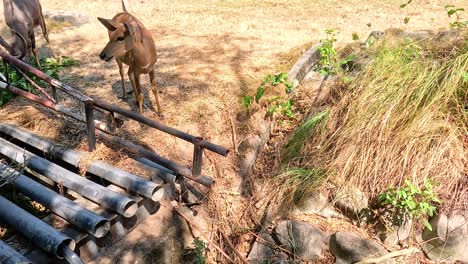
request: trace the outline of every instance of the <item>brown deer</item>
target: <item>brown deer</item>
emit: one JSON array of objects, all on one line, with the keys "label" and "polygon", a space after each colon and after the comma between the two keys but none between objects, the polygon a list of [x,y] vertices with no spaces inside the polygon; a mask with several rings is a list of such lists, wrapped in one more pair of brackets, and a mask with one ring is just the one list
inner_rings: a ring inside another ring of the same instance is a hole
[{"label": "brown deer", "polygon": [[121,78],[121,83],[124,99],[126,96],[124,80],[123,63],[129,66],[128,71],[128,75],[135,94],[136,103],[138,104],[140,113],[143,113],[143,96],[140,83],[140,74],[149,74],[151,84],[151,88],[155,98],[159,115],[162,116],[162,112],[159,101],[154,67],[157,60],[157,55],[155,43],[151,34],[138,19],[127,12],[123,3],[123,12],[116,15],[111,19],[106,19],[98,17],[98,20],[108,29],[109,41],[100,54],[100,58],[108,62],[114,58],[116,59],[118,65]]},{"label": "brown deer", "polygon": [[[35,39],[34,28],[39,25],[53,55],[53,53],[50,44],[47,30],[42,12],[42,8],[39,0],[30,0],[26,1],[22,0],[3,0],[5,22],[15,35],[15,39],[11,45],[6,44],[6,42],[2,43],[0,42],[1,45],[8,49],[11,54],[18,54],[18,52],[24,53],[29,55],[31,50],[35,57],[38,68],[40,68],[39,59],[37,53]],[[26,42],[23,42],[25,38]]]},{"label": "brown deer", "polygon": [[[16,47],[9,44],[0,36],[0,45],[7,49],[7,50],[11,55],[21,59],[26,55],[26,49],[20,49],[20,51],[17,50]],[[27,44],[27,42],[25,38],[14,30],[10,30],[16,35],[15,37],[23,42],[23,45],[26,46]]]}]

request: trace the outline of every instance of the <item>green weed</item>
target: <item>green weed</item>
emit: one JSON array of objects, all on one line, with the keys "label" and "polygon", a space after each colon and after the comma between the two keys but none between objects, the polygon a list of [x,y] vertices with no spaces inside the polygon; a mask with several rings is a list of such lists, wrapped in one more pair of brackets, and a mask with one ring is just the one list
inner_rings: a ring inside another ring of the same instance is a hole
[{"label": "green weed", "polygon": [[[42,67],[42,71],[55,79],[59,79],[59,71],[65,68],[74,66],[79,65],[79,61],[69,57],[62,56],[55,58],[41,58],[40,63]],[[9,65],[9,78],[12,85],[16,87],[32,93],[36,93],[36,91],[32,85],[22,77],[19,73],[14,70]],[[15,97],[14,94],[6,90],[0,89],[0,106],[5,104]],[[40,79],[35,76],[31,74],[27,74],[30,78],[43,87],[48,85]],[[0,72],[4,73],[4,69],[3,64],[0,64]]]},{"label": "green weed", "polygon": [[[337,56],[337,50],[335,49],[336,37],[337,29],[325,29],[326,37],[320,41],[322,44],[320,48],[320,53],[321,57],[318,62],[314,69],[316,71],[323,75],[327,76],[338,75],[342,79],[344,78],[343,69],[348,70],[350,68],[345,66],[352,62],[355,58],[355,54],[351,54],[344,59],[339,59]],[[353,39],[358,38],[357,34],[353,35]]]},{"label": "green weed", "polygon": [[194,260],[194,264],[205,264],[206,262],[205,252],[206,250],[206,244],[201,240],[197,237],[194,238],[193,243],[195,246],[193,253],[194,252],[195,259]]},{"label": "green weed", "polygon": [[[264,96],[266,91],[281,84],[284,86],[285,92],[287,94],[291,93],[293,89],[293,84],[288,81],[288,73],[280,73],[275,75],[267,74],[263,79],[260,86],[258,87],[254,96],[247,95],[243,97],[243,105],[247,113],[251,105],[254,101],[257,105]],[[292,110],[293,101],[290,99],[286,99],[284,96],[274,95],[266,99],[268,103],[267,113],[272,116],[276,114],[280,114],[286,116],[290,118],[294,118],[294,114]]]},{"label": "green weed", "polygon": [[432,227],[429,223],[427,219],[436,213],[436,208],[435,203],[440,204],[441,202],[433,190],[433,186],[430,180],[426,180],[424,183],[424,188],[417,188],[411,181],[405,179],[405,186],[398,188],[391,188],[378,196],[378,201],[383,205],[393,207],[390,209],[395,209],[399,212],[403,213],[406,219],[414,218],[415,219],[422,219],[427,228],[432,231]]},{"label": "green weed", "polygon": [[461,15],[460,13],[465,11],[464,8],[455,7],[454,5],[446,5],[445,8],[447,12],[448,17],[452,17],[454,14],[455,18],[455,21],[451,22],[449,22],[449,27],[452,29],[462,29],[467,27],[468,25],[468,20],[462,21]]}]

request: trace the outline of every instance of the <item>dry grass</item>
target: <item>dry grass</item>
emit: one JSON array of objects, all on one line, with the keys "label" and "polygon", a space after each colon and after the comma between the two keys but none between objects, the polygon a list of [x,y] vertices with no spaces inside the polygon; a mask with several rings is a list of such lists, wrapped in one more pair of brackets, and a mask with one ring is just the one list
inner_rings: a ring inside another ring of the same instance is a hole
[{"label": "dry grass", "polygon": [[[247,140],[251,130],[245,119],[240,101],[243,95],[252,93],[264,75],[280,71],[286,72],[301,52],[324,37],[323,29],[333,27],[340,29],[339,42],[350,42],[352,32],[356,32],[361,36],[366,36],[373,30],[382,30],[388,27],[401,27],[407,30],[438,28],[448,24],[442,2],[431,0],[423,0],[411,10],[412,20],[407,26],[402,20],[410,11],[398,9],[400,0],[374,1],[347,0],[338,2],[330,0],[318,2],[303,0],[286,1],[222,0],[185,1],[181,0],[146,0],[142,1],[131,1],[135,14],[153,34],[158,50],[157,81],[161,94],[160,98],[165,115],[164,123],[189,133],[202,136],[224,146],[233,147],[230,117],[235,119],[239,141]],[[61,80],[92,96],[96,96],[116,105],[136,111],[132,94],[125,100],[119,98],[121,91],[117,66],[103,62],[99,59],[98,54],[107,42],[107,31],[97,20],[91,18],[91,24],[65,29],[50,27],[50,37],[52,46],[59,55],[66,55],[81,61],[79,66],[64,70],[61,74]],[[245,215],[258,216],[254,213],[244,213],[259,209],[249,199],[242,196],[243,189],[238,171],[239,163],[238,156],[232,155],[228,158],[214,158],[216,165],[210,162],[205,163],[203,172],[217,180],[218,186],[213,190],[208,210],[213,220],[223,227],[228,235],[239,236],[244,233],[239,230],[250,229],[255,223]],[[0,122],[12,122],[62,144],[83,150],[87,148],[83,127],[50,115],[44,115],[44,110],[26,106],[16,100],[4,108],[0,114]],[[190,144],[128,120],[119,133],[124,137],[154,150],[159,154],[190,166],[193,148]],[[40,0],[45,11],[72,10],[85,13],[92,18],[99,16],[109,18],[121,11],[120,2],[107,0],[63,1]],[[128,158],[113,159],[108,156],[105,161],[140,174]],[[154,98],[145,91],[145,116],[159,120],[152,108]],[[43,38],[37,33],[38,46],[45,47]],[[142,86],[149,87],[148,78],[143,76]],[[464,4],[463,0],[451,1],[457,5]],[[78,106],[67,100],[63,103],[72,106]],[[372,28],[366,26],[372,21]]]},{"label": "dry grass", "polygon": [[446,43],[434,39],[422,42],[400,41],[387,42],[371,51],[373,60],[356,78],[344,94],[341,101],[331,107],[330,121],[326,129],[312,137],[302,151],[306,156],[303,162],[309,167],[322,167],[332,172],[332,180],[336,185],[350,184],[361,187],[373,197],[391,186],[400,186],[406,178],[420,187],[427,178],[438,184],[434,191],[443,199],[442,209],[447,211],[457,209],[466,209],[468,204],[467,175],[467,128],[466,103],[468,99],[468,83],[461,78],[468,66],[468,44],[464,33],[457,40]]}]

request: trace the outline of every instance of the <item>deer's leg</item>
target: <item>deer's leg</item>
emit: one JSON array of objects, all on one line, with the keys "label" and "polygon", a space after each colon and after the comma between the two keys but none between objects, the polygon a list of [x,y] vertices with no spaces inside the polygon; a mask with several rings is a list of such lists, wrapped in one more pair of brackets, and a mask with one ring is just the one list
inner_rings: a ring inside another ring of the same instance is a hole
[{"label": "deer's leg", "polygon": [[135,85],[136,89],[138,95],[137,96],[140,112],[141,113],[143,113],[143,96],[140,83],[140,74],[134,72],[135,81]]},{"label": "deer's leg", "polygon": [[52,54],[52,57],[55,57],[54,52],[50,44],[49,38],[48,36],[48,32],[46,27],[44,18],[42,14],[41,15],[41,21],[40,26],[42,30],[43,35],[46,40],[46,41],[48,44],[50,50]]},{"label": "deer's leg", "polygon": [[35,37],[33,32],[29,34],[29,37],[31,41],[31,49],[33,54],[35,58],[38,69],[41,69],[41,64],[40,66],[39,58],[37,52],[35,41]]},{"label": "deer's leg", "polygon": [[155,77],[155,71],[153,68],[152,70],[149,74],[151,84],[151,88],[154,95],[157,107],[157,108],[159,115],[162,115],[162,110],[159,102],[158,95],[157,83]]},{"label": "deer's leg", "polygon": [[118,64],[120,76],[121,78],[121,85],[123,93],[122,98],[127,98],[126,95],[125,87],[124,74],[122,61],[118,59],[116,59],[117,64]]},{"label": "deer's leg", "polygon": [[143,111],[143,107],[142,109],[143,103],[143,96],[141,92],[139,77],[140,77],[139,74],[136,73],[131,66],[129,68],[128,75],[134,91],[135,91],[135,97],[137,104],[138,102],[140,113],[144,112]]}]

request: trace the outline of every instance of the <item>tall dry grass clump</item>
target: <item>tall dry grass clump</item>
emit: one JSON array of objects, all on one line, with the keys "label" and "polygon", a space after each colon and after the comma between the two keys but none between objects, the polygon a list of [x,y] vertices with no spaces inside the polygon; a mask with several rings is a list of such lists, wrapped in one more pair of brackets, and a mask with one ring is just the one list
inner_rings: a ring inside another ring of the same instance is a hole
[{"label": "tall dry grass clump", "polygon": [[339,185],[353,184],[374,196],[393,186],[403,186],[405,178],[422,187],[427,178],[436,184],[435,191],[443,200],[442,209],[468,208],[468,176],[467,172],[468,120],[468,76],[468,40],[465,35],[455,41],[444,43],[435,39],[418,42],[406,40],[388,41],[371,50],[371,61],[357,76],[344,94],[340,102],[331,107],[329,121],[325,128],[313,134],[302,149],[303,165],[312,168],[321,167],[329,172],[330,180]]}]

